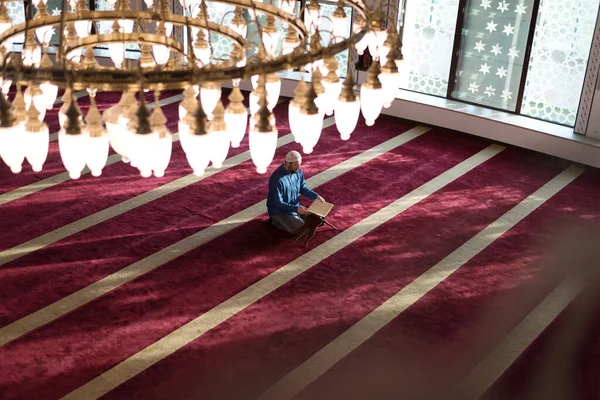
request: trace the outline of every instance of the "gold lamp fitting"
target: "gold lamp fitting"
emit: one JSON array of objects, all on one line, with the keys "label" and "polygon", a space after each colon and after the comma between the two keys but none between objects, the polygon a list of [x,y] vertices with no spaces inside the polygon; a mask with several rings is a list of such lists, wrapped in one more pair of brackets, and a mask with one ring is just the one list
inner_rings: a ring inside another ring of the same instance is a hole
[{"label": "gold lamp fitting", "polygon": [[246,108],[243,103],[244,98],[239,88],[240,87],[234,87],[231,92],[228,98],[230,101],[227,108],[227,111],[236,114],[247,114]]},{"label": "gold lamp fitting", "polygon": [[226,131],[226,124],[224,119],[225,111],[224,107],[220,99],[216,105],[213,111],[213,118],[210,122],[210,129],[214,131]]},{"label": "gold lamp fitting", "polygon": [[306,95],[306,100],[302,106],[301,112],[306,115],[314,115],[319,113],[319,109],[315,103],[315,99],[317,98],[317,93],[315,92],[313,84],[309,84],[308,89]]},{"label": "gold lamp fitting", "polygon": [[373,62],[369,68],[367,72],[367,80],[362,84],[367,87],[373,89],[382,89],[382,84],[378,77],[381,71],[379,62]]},{"label": "gold lamp fitting", "polygon": [[66,114],[66,118],[64,128],[66,134],[73,135],[78,135],[82,133],[82,116],[76,98],[73,98],[67,110]]},{"label": "gold lamp fitting", "polygon": [[338,100],[344,102],[355,102],[357,99],[354,89],[355,82],[354,81],[351,74],[347,74],[346,78],[345,78],[340,96]]}]

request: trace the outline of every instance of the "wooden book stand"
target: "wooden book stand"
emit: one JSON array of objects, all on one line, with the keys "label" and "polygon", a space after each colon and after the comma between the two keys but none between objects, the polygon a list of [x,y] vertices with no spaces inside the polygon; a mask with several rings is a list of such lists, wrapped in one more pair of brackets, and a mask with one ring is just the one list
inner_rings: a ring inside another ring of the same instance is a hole
[{"label": "wooden book stand", "polygon": [[300,229],[295,238],[294,242],[299,240],[300,238],[305,237],[304,242],[306,248],[310,240],[315,236],[317,228],[323,225],[327,225],[332,228],[337,230],[337,228],[331,224],[323,217],[319,216],[315,214],[308,214],[305,219],[304,224]]}]

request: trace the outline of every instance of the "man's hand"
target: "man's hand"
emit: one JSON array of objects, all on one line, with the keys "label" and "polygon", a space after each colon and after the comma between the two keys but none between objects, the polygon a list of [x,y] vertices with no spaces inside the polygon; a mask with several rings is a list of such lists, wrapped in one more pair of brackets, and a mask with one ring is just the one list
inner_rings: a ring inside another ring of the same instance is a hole
[{"label": "man's hand", "polygon": [[299,208],[298,206],[297,213],[300,215],[308,215],[309,213],[307,209],[305,207],[301,206]]},{"label": "man's hand", "polygon": [[324,198],[319,195],[317,195],[317,199],[322,202],[326,202]]}]

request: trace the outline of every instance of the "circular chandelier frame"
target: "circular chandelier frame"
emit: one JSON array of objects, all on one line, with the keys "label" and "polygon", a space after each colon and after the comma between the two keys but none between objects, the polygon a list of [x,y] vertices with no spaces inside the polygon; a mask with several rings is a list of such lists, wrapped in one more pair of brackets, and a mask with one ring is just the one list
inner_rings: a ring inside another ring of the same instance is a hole
[{"label": "circular chandelier frame", "polygon": [[[103,11],[78,11],[58,16],[42,16],[14,26],[0,35],[0,43],[19,34],[32,35],[37,28],[60,25],[60,43],[57,50],[57,64],[50,68],[26,67],[19,63],[8,63],[10,56],[4,57],[2,69],[3,77],[21,85],[38,84],[49,81],[61,88],[80,90],[91,88],[102,91],[124,91],[184,89],[190,85],[196,85],[208,82],[221,82],[234,79],[246,79],[256,75],[268,74],[284,70],[288,70],[333,56],[347,49],[362,38],[371,28],[368,23],[345,39],[325,47],[318,45],[305,50],[310,33],[303,22],[298,18],[270,4],[240,0],[214,0],[214,2],[247,9],[255,14],[260,13],[275,17],[294,29],[299,38],[299,44],[293,52],[273,58],[265,58],[257,54],[248,58],[247,64],[243,66],[216,64],[198,66],[196,62],[188,64],[184,69],[172,65],[149,69],[127,70],[97,66],[90,68],[65,63],[65,55],[72,51],[107,43],[124,42],[164,45],[187,57],[193,56],[193,52],[184,53],[184,47],[174,39],[151,33],[121,33],[97,34],[75,39],[70,46],[61,45],[64,41],[64,28],[66,24],[78,21],[98,22],[111,20],[148,21],[168,23],[187,28],[189,33],[192,27],[220,35],[229,39],[235,48],[246,49],[249,43],[241,36],[226,26],[201,18],[172,14],[169,10],[141,11],[125,10]],[[353,0],[343,0],[344,5],[352,7],[363,20],[367,21],[367,10],[361,1]]]}]

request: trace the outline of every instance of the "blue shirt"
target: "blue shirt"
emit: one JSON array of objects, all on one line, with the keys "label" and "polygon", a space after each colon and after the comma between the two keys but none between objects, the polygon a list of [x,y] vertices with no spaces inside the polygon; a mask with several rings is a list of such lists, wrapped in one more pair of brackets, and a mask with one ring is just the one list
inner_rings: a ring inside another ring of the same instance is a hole
[{"label": "blue shirt", "polygon": [[299,199],[300,193],[313,201],[317,198],[317,194],[306,186],[305,180],[301,169],[294,173],[286,170],[283,164],[274,171],[269,180],[269,191],[267,201],[268,212],[270,216],[277,215],[296,215],[298,206],[300,206]]}]

